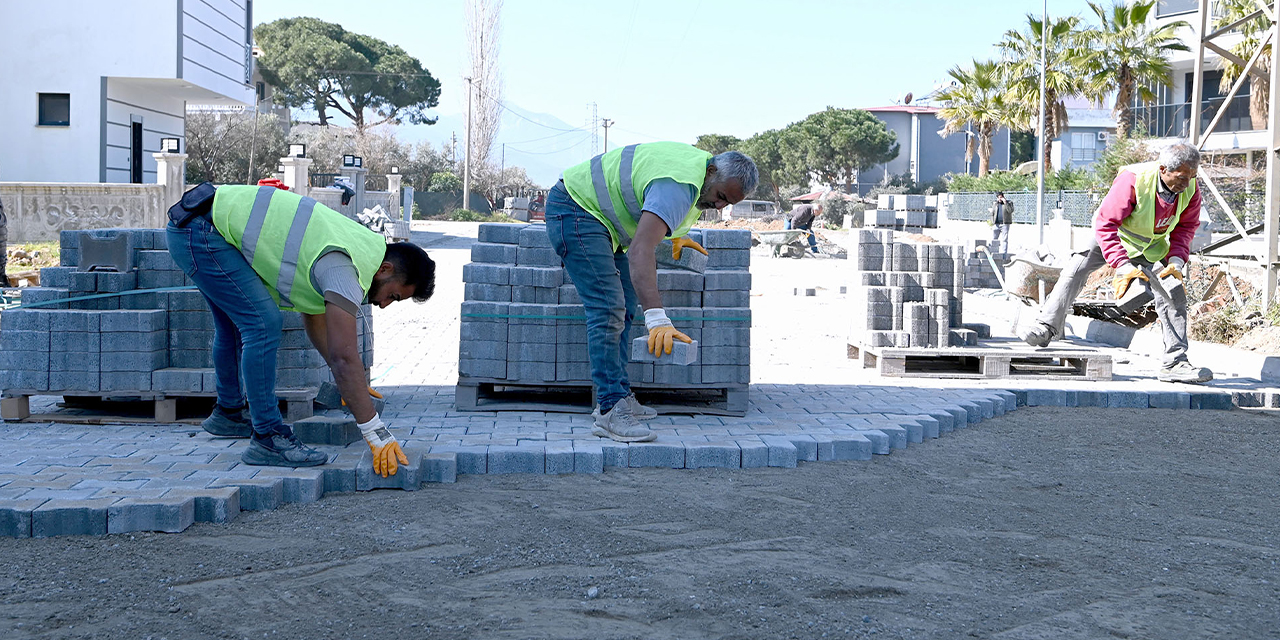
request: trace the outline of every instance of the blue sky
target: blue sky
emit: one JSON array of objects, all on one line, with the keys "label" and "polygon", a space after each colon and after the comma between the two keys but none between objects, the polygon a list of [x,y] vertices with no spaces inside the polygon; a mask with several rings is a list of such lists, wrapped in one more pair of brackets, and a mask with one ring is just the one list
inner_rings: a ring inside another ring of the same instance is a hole
[{"label": "blue sky", "polygon": [[[506,103],[529,112],[549,114],[575,128],[585,123],[591,101],[597,103],[599,115],[617,121],[610,131],[610,145],[664,139],[692,142],[700,133],[724,133],[743,137],[789,124],[825,107],[871,107],[891,104],[909,91],[922,96],[943,80],[949,67],[996,55],[993,45],[1006,30],[1025,27],[1025,13],[1041,11],[1041,2],[998,0],[984,4],[960,0],[774,0],[505,0],[500,58]],[[404,0],[258,0],[254,6],[257,23],[306,14],[403,46],[443,83],[438,113],[447,117],[464,111],[466,52],[463,0],[414,1]],[[565,135],[534,142],[524,131],[520,140],[510,140],[509,155],[548,153],[564,146]],[[1085,0],[1049,0],[1050,15],[1086,14]],[[434,140],[449,138],[442,129],[424,137]],[[550,136],[558,131],[530,124]]]}]

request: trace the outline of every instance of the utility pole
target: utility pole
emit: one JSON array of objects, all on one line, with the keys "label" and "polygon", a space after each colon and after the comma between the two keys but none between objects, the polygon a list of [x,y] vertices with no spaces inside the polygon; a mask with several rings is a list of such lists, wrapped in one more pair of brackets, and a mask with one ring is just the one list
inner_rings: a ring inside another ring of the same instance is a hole
[{"label": "utility pole", "polygon": [[591,152],[594,157],[598,152],[598,148],[599,140],[597,132],[598,123],[598,115],[597,104],[594,102],[590,102],[590,125],[592,150]]},{"label": "utility pole", "polygon": [[472,119],[472,77],[465,77],[468,84],[467,99],[467,109],[464,158],[463,198],[462,199],[463,209],[469,210],[471,169],[470,165],[471,157]]},{"label": "utility pole", "polygon": [[1047,0],[1044,0],[1043,7],[1041,61],[1039,112],[1039,164],[1037,174],[1037,192],[1036,215],[1039,234],[1039,244],[1044,244],[1045,225],[1044,204],[1045,160],[1046,128],[1045,124],[1046,116],[1046,80],[1048,23]]},{"label": "utility pole", "polygon": [[608,153],[608,130],[610,126],[616,124],[616,121],[606,118],[601,120],[601,122],[604,132],[604,145],[602,153]]},{"label": "utility pole", "polygon": [[457,146],[456,131],[451,133],[450,152],[450,159],[451,169],[456,175],[457,169],[457,153],[456,155]]}]

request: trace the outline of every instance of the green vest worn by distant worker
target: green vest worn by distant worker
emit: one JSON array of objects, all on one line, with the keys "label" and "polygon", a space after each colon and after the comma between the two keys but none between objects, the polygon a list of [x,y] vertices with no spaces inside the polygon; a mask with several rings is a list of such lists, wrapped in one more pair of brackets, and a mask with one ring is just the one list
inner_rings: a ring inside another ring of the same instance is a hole
[{"label": "green vest worn by distant worker", "polygon": [[1159,162],[1149,162],[1125,166],[1120,170],[1135,173],[1136,179],[1134,188],[1136,201],[1133,211],[1120,225],[1119,237],[1130,259],[1140,256],[1151,262],[1163,261],[1170,249],[1169,237],[1195,194],[1198,182],[1193,178],[1185,190],[1178,195],[1174,215],[1168,221],[1161,221],[1164,230],[1157,232],[1156,205],[1158,196]]},{"label": "green vest worn by distant worker", "polygon": [[386,250],[385,238],[315,200],[269,186],[243,186],[227,185],[216,188],[212,213],[214,226],[229,243],[238,249],[267,286],[279,308],[313,315],[325,313],[324,294],[315,289],[310,276],[312,266],[318,258],[333,250],[343,251],[354,263],[362,291],[368,292],[374,275],[383,262]]},{"label": "green vest worn by distant worker", "polygon": [[[599,220],[610,230],[615,250],[629,247],[644,207],[643,197],[649,184],[656,179],[665,178],[693,187],[695,193],[700,193],[706,174],[707,165],[712,155],[688,144],[673,142],[655,142],[632,145],[610,151],[564,171],[565,186],[572,199]],[[678,228],[671,230],[670,237],[684,236],[701,215],[695,201]]]}]

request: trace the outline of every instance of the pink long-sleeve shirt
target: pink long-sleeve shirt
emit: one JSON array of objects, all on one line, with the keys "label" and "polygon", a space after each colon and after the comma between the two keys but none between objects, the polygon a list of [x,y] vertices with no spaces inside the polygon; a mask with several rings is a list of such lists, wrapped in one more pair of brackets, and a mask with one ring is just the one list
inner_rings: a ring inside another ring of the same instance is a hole
[{"label": "pink long-sleeve shirt", "polygon": [[[1115,269],[1129,261],[1127,251],[1120,242],[1119,227],[1122,221],[1133,213],[1136,205],[1136,175],[1130,171],[1120,171],[1104,199],[1094,220],[1095,236],[1107,263]],[[1201,193],[1198,187],[1171,234],[1169,256],[1176,256],[1188,261],[1192,239],[1199,225],[1201,206]],[[1158,177],[1158,196],[1155,203],[1156,225],[1155,230],[1158,235],[1166,230],[1176,213],[1177,195],[1167,191]]]}]

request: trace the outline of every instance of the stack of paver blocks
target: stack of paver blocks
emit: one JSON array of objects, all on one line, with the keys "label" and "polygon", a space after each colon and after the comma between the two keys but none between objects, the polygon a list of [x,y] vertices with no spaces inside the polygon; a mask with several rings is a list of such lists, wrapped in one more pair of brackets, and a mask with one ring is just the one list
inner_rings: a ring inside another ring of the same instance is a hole
[{"label": "stack of paver blocks", "polygon": [[506,215],[514,219],[526,222],[530,221],[530,198],[526,197],[507,197],[504,202],[505,206],[503,212]]},{"label": "stack of paver blocks", "polygon": [[[1000,280],[987,257],[987,253],[984,249],[989,243],[985,240],[974,240],[966,255],[965,270],[965,280],[967,285],[973,288],[996,289],[1001,288]],[[1005,253],[991,254],[997,265],[1003,266],[1011,260],[1013,255]]]},{"label": "stack of paver blocks", "polygon": [[[216,389],[212,360],[213,318],[201,293],[195,290],[159,291],[63,302],[56,301],[92,295],[187,286],[192,284],[173,261],[167,249],[164,229],[114,229],[61,232],[61,266],[41,269],[41,287],[23,289],[22,305],[44,305],[7,311],[0,315],[0,390],[73,395],[131,391],[174,395],[215,393]],[[307,338],[300,313],[282,312],[284,330],[278,356],[277,389],[316,387],[333,378],[323,360]],[[96,237],[127,236],[134,268],[122,272],[78,271],[82,238],[89,233]],[[365,305],[359,325],[360,348],[366,369],[371,368],[373,356],[373,331],[367,326],[371,307]]]},{"label": "stack of paver blocks", "polygon": [[849,257],[853,270],[850,284],[852,305],[849,343],[863,347],[939,347],[973,345],[977,343],[978,333],[962,326],[962,303],[965,283],[964,272],[964,250],[963,246],[897,241],[892,230],[864,230],[853,231]]},{"label": "stack of paver blocks", "polygon": [[924,228],[934,228],[938,227],[937,196],[930,196],[914,194],[879,194],[877,208],[864,212],[864,226],[887,229],[891,228],[911,232],[918,233]]},{"label": "stack of paver blocks", "polygon": [[[591,384],[585,312],[578,293],[550,244],[545,225],[481,224],[470,264],[463,266],[465,296],[462,308],[459,371],[460,386],[481,382],[503,382],[541,385],[550,383]],[[750,231],[695,229],[687,236],[706,247],[709,257],[687,248],[679,262],[672,260],[669,240],[659,245],[657,278],[665,310],[677,328],[699,343],[697,363],[684,365],[632,361],[628,364],[630,381],[637,387],[721,387],[744,386],[750,382]],[[629,353],[632,339],[646,335],[642,316],[636,308],[632,331],[625,345]]]}]

